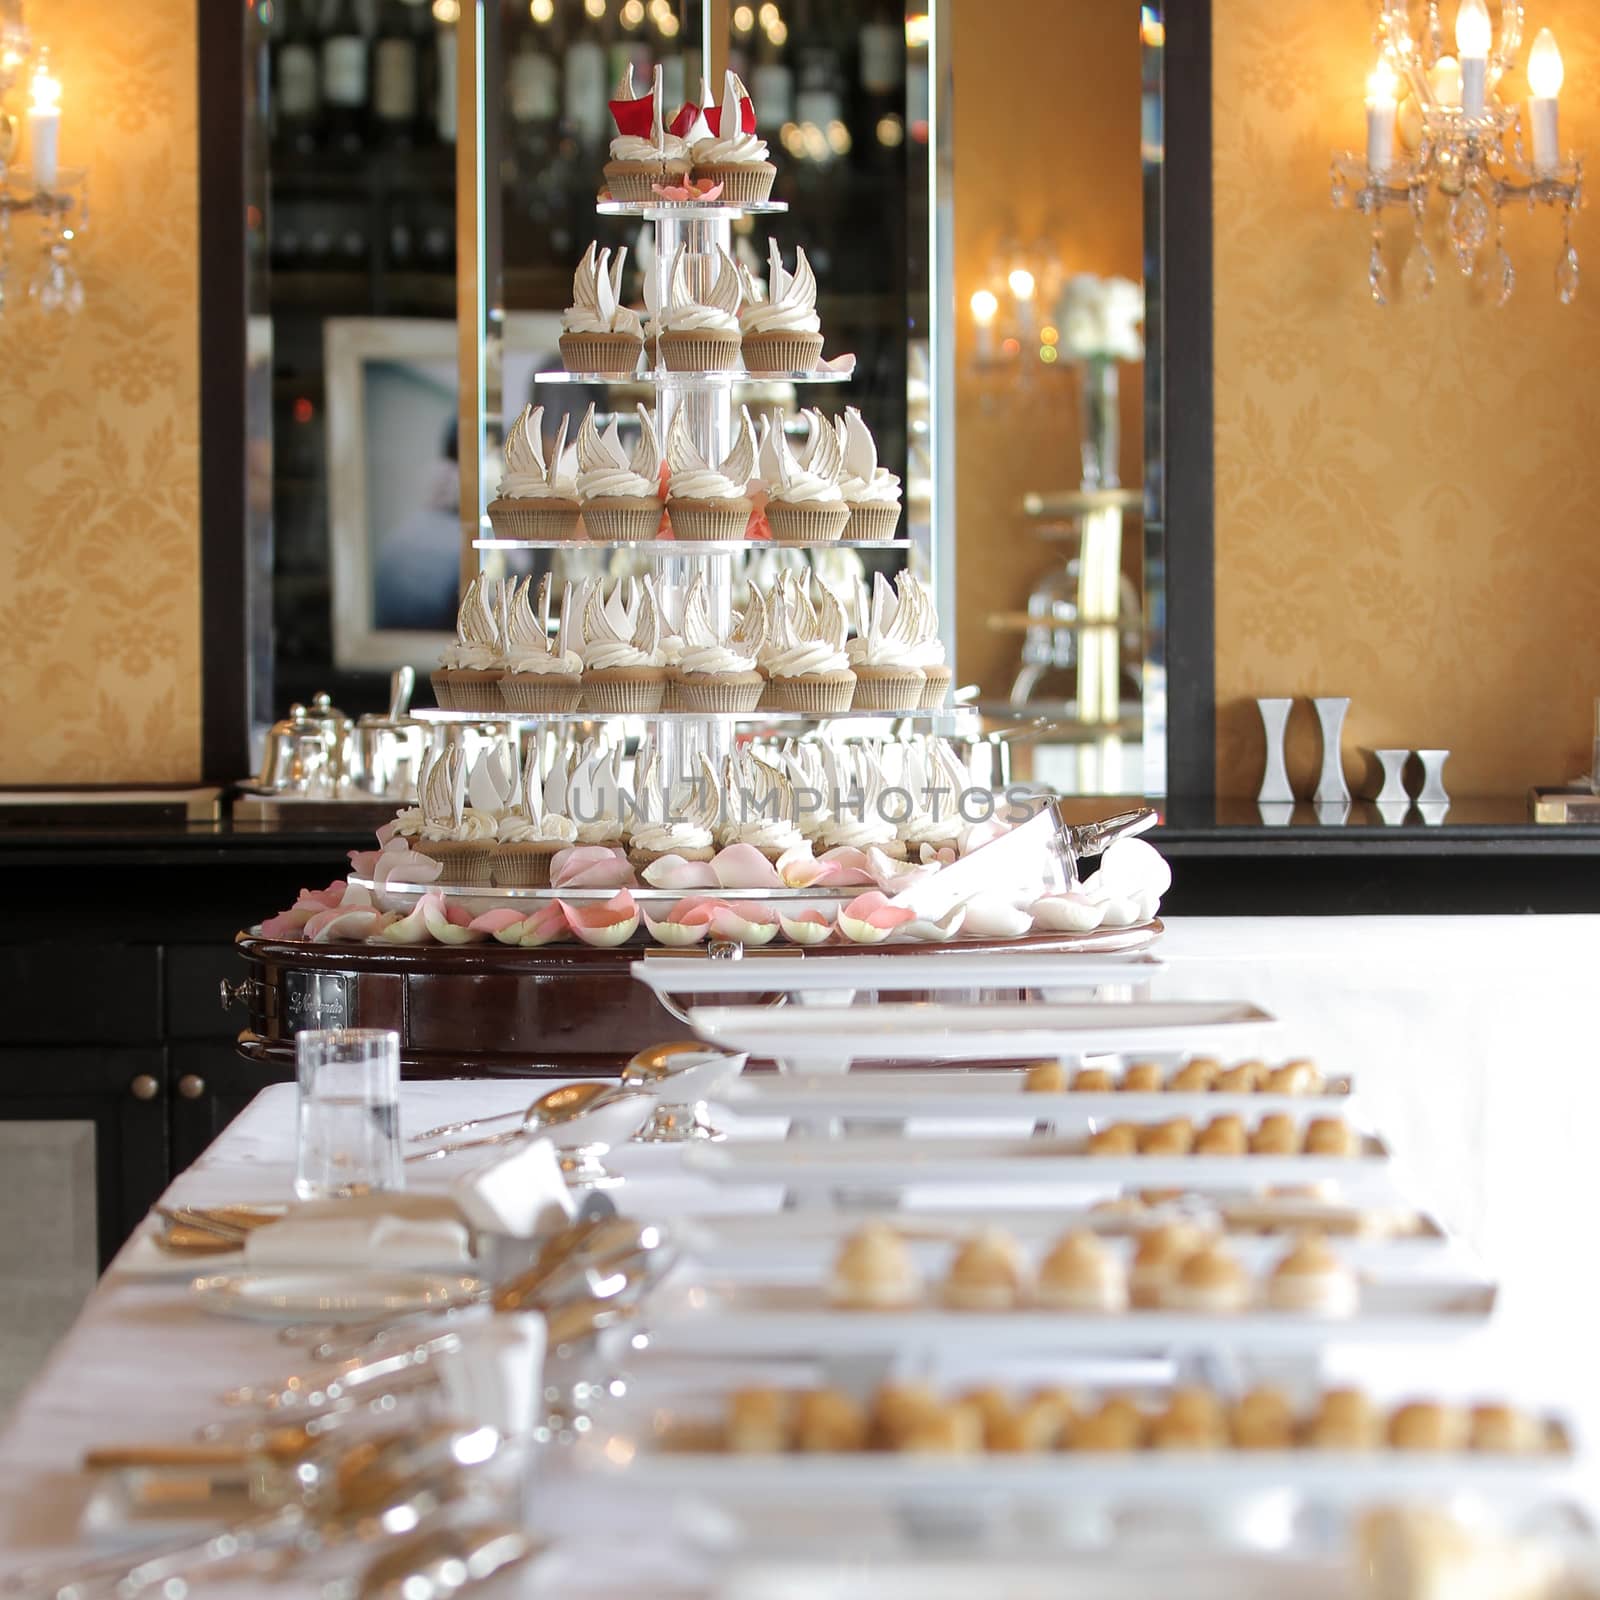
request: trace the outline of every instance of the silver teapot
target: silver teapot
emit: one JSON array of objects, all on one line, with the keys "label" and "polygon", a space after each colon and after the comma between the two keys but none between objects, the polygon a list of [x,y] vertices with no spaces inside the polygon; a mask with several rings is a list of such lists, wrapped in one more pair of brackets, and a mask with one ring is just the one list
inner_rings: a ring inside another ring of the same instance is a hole
[{"label": "silver teapot", "polygon": [[416,678],[411,666],[402,666],[391,675],[389,707],[384,714],[368,713],[360,717],[354,731],[346,773],[349,786],[359,796],[398,800],[414,799],[428,732],[424,724],[408,715]]},{"label": "silver teapot", "polygon": [[349,718],[333,706],[327,693],[318,693],[309,705],[292,704],[287,718],[274,723],[268,733],[258,786],[262,791],[334,798],[345,781],[352,724]]}]

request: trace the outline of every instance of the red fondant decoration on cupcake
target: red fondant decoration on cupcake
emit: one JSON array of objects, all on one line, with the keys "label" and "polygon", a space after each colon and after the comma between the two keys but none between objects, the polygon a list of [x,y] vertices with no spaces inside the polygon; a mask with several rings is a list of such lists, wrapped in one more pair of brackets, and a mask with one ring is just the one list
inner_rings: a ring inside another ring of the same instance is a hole
[{"label": "red fondant decoration on cupcake", "polygon": [[618,91],[618,98],[607,102],[620,136],[648,139],[651,135],[654,112],[654,94],[635,97],[633,91],[633,70],[630,62]]},{"label": "red fondant decoration on cupcake", "polygon": [[[742,83],[738,102],[739,108],[740,131],[747,134],[754,134],[757,130],[757,120],[752,100],[748,93],[742,92]],[[706,106],[702,113],[713,137],[721,137],[722,106]]]}]

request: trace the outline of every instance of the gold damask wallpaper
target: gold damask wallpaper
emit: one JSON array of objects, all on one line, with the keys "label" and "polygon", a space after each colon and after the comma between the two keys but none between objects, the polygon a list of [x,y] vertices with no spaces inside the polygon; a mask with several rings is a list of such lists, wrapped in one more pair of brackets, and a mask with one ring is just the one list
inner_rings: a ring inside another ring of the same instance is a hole
[{"label": "gold damask wallpaper", "polygon": [[[1328,204],[1328,152],[1364,141],[1363,90],[1373,60],[1371,0],[1214,0],[1214,166],[1216,217],[1216,590],[1219,789],[1253,794],[1263,759],[1254,695],[1350,695],[1345,766],[1358,777],[1357,746],[1449,747],[1446,785],[1454,795],[1514,794],[1534,783],[1561,781],[1588,766],[1592,700],[1600,691],[1600,544],[1592,528],[1600,491],[1600,407],[1593,375],[1600,363],[1600,231],[1592,215],[1577,219],[1573,238],[1589,278],[1572,307],[1557,305],[1552,276],[1561,236],[1553,214],[1509,214],[1505,234],[1519,277],[1510,305],[1498,310],[1452,266],[1441,231],[1429,237],[1440,277],[1431,299],[1375,307],[1368,298],[1364,222]],[[1533,0],[1529,32],[1550,25],[1565,59],[1562,144],[1593,151],[1600,140],[1600,9],[1590,0]],[[1297,709],[1291,768],[1309,789],[1315,782],[1316,736],[1309,708]],[[1385,229],[1398,268],[1408,235],[1398,220]]]},{"label": "gold damask wallpaper", "polygon": [[44,319],[26,300],[37,235],[30,220],[14,226],[9,300],[0,317],[0,712],[0,783],[180,782],[197,778],[199,765],[199,600],[196,71],[193,0],[150,0],[116,7],[113,27],[104,0],[51,0],[31,9],[64,84],[62,161],[91,167],[90,214],[81,256],[87,306],[75,320]]}]

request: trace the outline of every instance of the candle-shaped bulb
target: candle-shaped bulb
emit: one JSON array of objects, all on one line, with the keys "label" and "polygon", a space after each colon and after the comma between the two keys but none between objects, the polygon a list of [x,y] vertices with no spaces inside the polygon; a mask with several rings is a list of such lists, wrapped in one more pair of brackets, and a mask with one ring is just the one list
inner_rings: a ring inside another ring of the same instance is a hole
[{"label": "candle-shaped bulb", "polygon": [[1491,22],[1485,0],[1461,0],[1456,19],[1456,43],[1461,59],[1486,59],[1489,53],[1492,37]]},{"label": "candle-shaped bulb", "polygon": [[58,80],[49,74],[47,63],[42,61],[30,80],[30,89],[32,109],[40,113],[49,113],[58,110],[63,88]]},{"label": "candle-shaped bulb", "polygon": [[30,81],[31,104],[26,112],[34,183],[40,191],[49,191],[55,183],[58,175],[57,155],[60,123],[61,83],[50,73],[47,55],[43,51]]},{"label": "candle-shaped bulb", "polygon": [[1031,300],[1035,290],[1035,277],[1028,269],[1018,267],[1008,274],[1008,284],[1015,298],[1021,301]]},{"label": "candle-shaped bulb", "polygon": [[1540,30],[1530,50],[1526,72],[1528,83],[1534,97],[1553,99],[1558,96],[1564,81],[1564,67],[1561,55],[1551,30],[1546,26]]},{"label": "candle-shaped bulb", "polygon": [[1386,58],[1380,58],[1367,80],[1367,92],[1368,104],[1373,107],[1386,106],[1393,107],[1397,102],[1398,76]]},{"label": "candle-shaped bulb", "polygon": [[974,319],[978,326],[984,328],[991,326],[998,312],[998,299],[989,289],[979,289],[972,294],[970,301],[970,308]]}]

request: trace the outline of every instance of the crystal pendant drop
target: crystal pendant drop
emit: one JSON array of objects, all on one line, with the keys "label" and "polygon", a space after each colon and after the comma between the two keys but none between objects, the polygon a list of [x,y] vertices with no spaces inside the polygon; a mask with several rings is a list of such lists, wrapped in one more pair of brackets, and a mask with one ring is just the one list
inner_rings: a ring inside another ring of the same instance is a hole
[{"label": "crystal pendant drop", "polygon": [[1497,307],[1504,307],[1511,298],[1515,285],[1515,274],[1512,261],[1503,243],[1498,243],[1490,262],[1488,281],[1488,287]]},{"label": "crystal pendant drop", "polygon": [[1422,301],[1430,296],[1436,281],[1436,272],[1431,254],[1419,238],[1414,243],[1402,271],[1402,280],[1407,298],[1414,301]]},{"label": "crystal pendant drop", "polygon": [[1387,262],[1383,254],[1380,240],[1375,237],[1371,247],[1368,277],[1370,293],[1374,304],[1381,307],[1388,306],[1391,294],[1391,282]]},{"label": "crystal pendant drop", "polygon": [[1476,254],[1487,237],[1489,224],[1488,209],[1482,197],[1472,190],[1467,190],[1453,199],[1449,212],[1449,226],[1450,238],[1463,276],[1472,276]]},{"label": "crystal pendant drop", "polygon": [[1579,264],[1576,250],[1569,245],[1564,251],[1558,261],[1555,274],[1558,299],[1562,305],[1571,304],[1577,293],[1579,281]]}]

